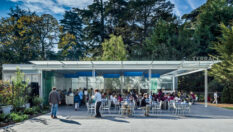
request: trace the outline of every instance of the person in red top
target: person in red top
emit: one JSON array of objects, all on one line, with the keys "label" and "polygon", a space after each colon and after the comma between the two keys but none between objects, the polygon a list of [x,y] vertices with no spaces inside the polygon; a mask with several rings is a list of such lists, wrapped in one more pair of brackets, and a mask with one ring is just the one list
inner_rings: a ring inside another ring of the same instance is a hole
[{"label": "person in red top", "polygon": [[174,100],[174,98],[173,94],[171,94],[168,99],[168,101],[173,100]]},{"label": "person in red top", "polygon": [[119,94],[118,99],[119,102],[123,101],[123,97],[122,99],[121,94]]},{"label": "person in red top", "polygon": [[191,90],[190,94],[191,98],[191,102],[194,103],[195,99],[195,95]]}]

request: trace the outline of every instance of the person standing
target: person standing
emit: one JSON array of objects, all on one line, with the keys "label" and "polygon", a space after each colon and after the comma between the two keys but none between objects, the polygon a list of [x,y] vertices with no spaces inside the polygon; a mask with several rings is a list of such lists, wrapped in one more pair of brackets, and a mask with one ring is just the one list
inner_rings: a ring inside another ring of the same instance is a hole
[{"label": "person standing", "polygon": [[51,118],[57,118],[56,114],[58,109],[58,104],[61,104],[60,100],[60,96],[58,92],[56,91],[56,87],[53,87],[52,90],[49,95],[49,103],[51,106]]},{"label": "person standing", "polygon": [[143,98],[141,102],[141,107],[144,109],[145,113],[144,112],[145,116],[149,116],[149,109],[150,111],[149,102],[149,98],[147,93],[144,93]]},{"label": "person standing", "polygon": [[79,91],[79,95],[81,102],[80,101],[80,106],[82,106],[83,100],[83,91],[80,87]]},{"label": "person standing", "polygon": [[214,92],[214,99],[213,103],[217,103],[216,104],[218,103],[217,99],[218,97],[217,92],[218,91]]},{"label": "person standing", "polygon": [[101,116],[99,109],[100,109],[101,103],[102,100],[101,95],[98,89],[96,89],[95,92],[95,98],[94,96],[95,100],[95,111],[96,113],[95,117],[100,118]]},{"label": "person standing", "polygon": [[78,90],[77,90],[74,97],[75,109],[75,111],[77,111],[79,107],[80,103],[81,102],[80,97],[78,93]]}]

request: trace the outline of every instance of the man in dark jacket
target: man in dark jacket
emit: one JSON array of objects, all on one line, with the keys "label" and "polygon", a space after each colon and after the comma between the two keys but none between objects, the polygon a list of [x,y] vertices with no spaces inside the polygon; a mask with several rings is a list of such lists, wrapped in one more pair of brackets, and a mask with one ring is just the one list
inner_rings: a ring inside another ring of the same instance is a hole
[{"label": "man in dark jacket", "polygon": [[56,114],[58,109],[58,104],[61,104],[60,99],[59,93],[56,91],[56,87],[53,87],[52,90],[49,95],[49,103],[51,106],[51,118],[57,118]]},{"label": "man in dark jacket", "polygon": [[149,116],[149,114],[150,106],[148,106],[149,104],[149,98],[147,93],[144,93],[143,98],[141,103],[141,107],[145,110],[145,116]]}]

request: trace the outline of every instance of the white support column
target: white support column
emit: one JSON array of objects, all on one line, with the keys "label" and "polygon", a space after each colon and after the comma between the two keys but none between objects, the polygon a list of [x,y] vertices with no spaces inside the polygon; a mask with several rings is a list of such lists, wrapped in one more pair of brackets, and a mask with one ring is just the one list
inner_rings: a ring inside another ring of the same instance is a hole
[{"label": "white support column", "polygon": [[104,85],[103,83],[104,87],[104,94],[106,92],[105,89],[105,78],[103,78],[103,81]]},{"label": "white support column", "polygon": [[122,74],[121,79],[121,94],[123,97],[123,93],[124,81],[124,76]]},{"label": "white support column", "polygon": [[172,77],[173,82],[172,85],[173,83],[172,88],[174,93],[175,91],[175,76]]},{"label": "white support column", "polygon": [[96,82],[95,69],[93,67],[92,72],[92,76],[94,80],[94,86],[93,84],[94,88],[92,89],[96,89]]},{"label": "white support column", "polygon": [[39,94],[40,98],[44,99],[43,98],[43,71],[41,70],[39,71],[40,75],[40,84],[41,82],[40,87]]},{"label": "white support column", "polygon": [[208,105],[208,72],[206,68],[205,73],[205,107],[209,106]]},{"label": "white support column", "polygon": [[148,77],[149,79],[149,94],[151,94],[151,69],[149,69]]},{"label": "white support column", "polygon": [[[121,96],[123,96],[123,90],[124,86],[123,77],[124,75],[122,71],[122,76],[120,76],[121,80],[120,83],[121,81]],[[123,70],[123,61],[121,61],[121,70]]]}]

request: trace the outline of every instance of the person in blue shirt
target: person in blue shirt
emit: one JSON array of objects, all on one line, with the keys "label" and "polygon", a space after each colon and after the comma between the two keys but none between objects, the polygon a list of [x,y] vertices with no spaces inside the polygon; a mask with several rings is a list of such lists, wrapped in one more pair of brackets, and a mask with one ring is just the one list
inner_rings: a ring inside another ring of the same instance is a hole
[{"label": "person in blue shirt", "polygon": [[75,93],[74,99],[75,107],[75,111],[77,111],[81,102],[81,101],[78,91]]},{"label": "person in blue shirt", "polygon": [[83,93],[82,89],[80,89],[78,94],[80,98],[81,102],[80,100],[80,107],[82,104],[83,97]]}]

